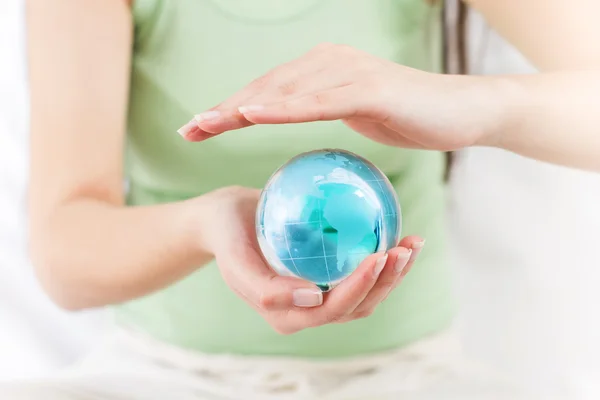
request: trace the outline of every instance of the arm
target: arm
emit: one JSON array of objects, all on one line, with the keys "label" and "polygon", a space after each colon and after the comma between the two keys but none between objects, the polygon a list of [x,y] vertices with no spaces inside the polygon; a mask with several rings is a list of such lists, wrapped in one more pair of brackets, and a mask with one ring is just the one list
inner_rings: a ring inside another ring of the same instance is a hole
[{"label": "arm", "polygon": [[297,60],[275,68],[211,110],[196,116],[198,130],[190,130],[188,125],[179,132],[189,141],[200,141],[212,138],[215,134],[256,124],[300,123],[321,120],[342,120],[353,129],[372,139],[388,145],[448,151],[475,145],[497,146],[535,159],[578,168],[600,171],[600,30],[600,3],[595,0],[471,0],[470,4],[482,12],[495,27],[541,69],[541,73],[532,75],[494,76],[457,76],[433,74],[410,69],[345,46],[326,44],[317,47]]},{"label": "arm", "polygon": [[122,185],[122,157],[128,82],[131,27],[129,12],[123,2],[118,0],[29,0],[28,11],[32,122],[30,208],[32,257],[41,282],[57,303],[68,309],[77,309],[121,302],[150,293],[185,276],[214,256],[224,281],[277,331],[289,334],[309,327],[366,317],[399,284],[410,270],[423,245],[419,237],[407,237],[385,255],[375,254],[366,258],[352,275],[332,291],[325,301],[321,292],[314,284],[296,278],[279,276],[265,264],[259,252],[255,232],[255,215],[259,190],[229,187],[184,202],[144,207],[124,207]]},{"label": "arm", "polygon": [[123,1],[115,0],[80,1],[76,0],[29,0],[27,13],[28,25],[31,97],[31,176],[29,192],[31,254],[36,271],[44,287],[57,303],[68,309],[99,306],[123,301],[143,295],[181,278],[209,259],[200,227],[208,223],[209,202],[207,198],[165,205],[125,208],[123,202],[122,165],[132,28],[129,9]]},{"label": "arm", "polygon": [[539,69],[541,73],[524,76],[498,77],[498,93],[503,94],[506,108],[505,118],[495,133],[481,143],[501,147],[532,158],[569,166],[600,171],[600,77],[600,25],[597,20],[600,13],[600,3],[593,0],[576,0],[568,2],[561,0],[469,0],[471,6],[482,13],[493,27],[516,47]]}]

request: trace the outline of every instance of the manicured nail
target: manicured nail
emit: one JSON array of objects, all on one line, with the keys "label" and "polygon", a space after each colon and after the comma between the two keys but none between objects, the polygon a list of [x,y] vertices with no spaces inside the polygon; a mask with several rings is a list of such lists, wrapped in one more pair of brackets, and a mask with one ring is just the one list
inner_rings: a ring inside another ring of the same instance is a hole
[{"label": "manicured nail", "polygon": [[387,252],[386,254],[385,254],[381,257],[377,259],[373,272],[374,278],[377,278],[380,274],[385,266],[388,256]]},{"label": "manicured nail", "polygon": [[323,302],[323,295],[321,291],[312,289],[301,288],[294,290],[293,295],[293,304],[298,307],[311,307],[320,306]]},{"label": "manicured nail", "polygon": [[418,241],[414,243],[413,242],[412,248],[415,249],[419,249],[423,248],[424,244],[425,244],[425,240],[420,240],[422,241]]},{"label": "manicured nail", "polygon": [[406,266],[410,257],[412,253],[412,249],[407,249],[398,254],[396,262],[394,266],[394,272],[397,274],[401,273]]},{"label": "manicured nail", "polygon": [[246,106],[242,106],[238,107],[238,111],[242,114],[258,111],[260,111],[264,109],[264,106],[260,105],[250,105]]},{"label": "manicured nail", "polygon": [[187,123],[176,131],[180,134],[180,135],[185,137],[185,136],[195,128],[197,127],[197,123],[195,119]]},{"label": "manicured nail", "polygon": [[219,117],[222,114],[218,111],[212,110],[196,115],[194,117],[197,122],[197,123],[201,123],[207,121],[213,120]]}]

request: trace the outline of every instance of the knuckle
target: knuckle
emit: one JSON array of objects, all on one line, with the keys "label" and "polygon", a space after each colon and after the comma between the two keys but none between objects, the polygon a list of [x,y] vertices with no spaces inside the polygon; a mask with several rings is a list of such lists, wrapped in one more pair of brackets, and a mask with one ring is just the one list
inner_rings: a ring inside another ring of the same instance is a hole
[{"label": "knuckle", "polygon": [[271,293],[262,293],[259,298],[258,305],[260,309],[265,310],[272,310],[277,304],[277,296]]},{"label": "knuckle", "polygon": [[297,81],[293,80],[289,81],[279,85],[278,89],[280,93],[284,96],[288,96],[293,94],[297,92],[297,88],[298,86]]}]

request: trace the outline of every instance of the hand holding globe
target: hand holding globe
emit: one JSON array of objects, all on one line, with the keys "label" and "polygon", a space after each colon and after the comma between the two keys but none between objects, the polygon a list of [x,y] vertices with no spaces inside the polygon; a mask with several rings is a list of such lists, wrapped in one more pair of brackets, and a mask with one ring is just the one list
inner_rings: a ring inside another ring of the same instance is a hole
[{"label": "hand holding globe", "polygon": [[[277,237],[271,229],[263,230],[268,234],[259,240],[262,224],[255,217],[274,206],[264,199],[269,192],[269,187],[262,194],[259,190],[240,187],[224,188],[211,194],[213,202],[218,208],[213,214],[212,226],[217,227],[206,242],[216,259],[223,278],[230,288],[252,307],[279,333],[290,334],[308,328],[335,322],[344,322],[368,316],[405,277],[422,247],[424,241],[417,237],[407,237],[397,243],[400,226],[399,215],[388,211],[398,210],[394,198],[385,203],[381,195],[388,191],[372,192],[372,185],[363,186],[365,198],[353,193],[360,192],[360,173],[367,173],[366,169],[359,172],[350,185],[335,183],[335,179],[347,182],[348,175],[333,167],[334,175],[316,182],[323,193],[307,197],[307,207],[296,208],[302,212],[296,216],[306,216],[308,224],[302,229],[290,229],[288,239],[292,239],[292,251],[317,251],[324,248],[332,263],[325,268],[325,258],[306,259],[305,263],[275,251],[276,259],[269,256],[269,246],[278,242],[270,241]],[[334,166],[326,158],[327,153],[316,152],[311,155],[321,157],[313,167]],[[304,166],[301,162],[288,172],[303,174]],[[344,224],[358,225],[356,230],[349,229]],[[321,279],[327,272],[327,267],[331,278]],[[346,199],[352,199],[346,205],[350,210],[343,207]],[[312,165],[315,161],[309,158],[303,158]],[[338,153],[338,161],[344,162],[339,156],[349,156]],[[311,188],[298,186],[299,191]],[[314,221],[321,215],[321,224]],[[376,208],[374,201],[381,202]],[[371,176],[371,183],[377,184]],[[294,269],[292,260],[298,268]]]}]

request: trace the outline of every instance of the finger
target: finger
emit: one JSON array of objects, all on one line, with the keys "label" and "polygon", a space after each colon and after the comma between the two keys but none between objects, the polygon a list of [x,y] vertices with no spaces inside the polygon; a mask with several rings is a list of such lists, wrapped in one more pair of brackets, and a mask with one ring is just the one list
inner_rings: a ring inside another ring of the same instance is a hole
[{"label": "finger", "polygon": [[382,302],[386,300],[392,291],[399,285],[400,285],[406,276],[411,270],[414,264],[421,252],[425,242],[424,240],[413,236],[413,237],[402,239],[404,240],[400,242],[403,244],[410,247],[411,251],[411,255],[406,265],[403,269],[398,280],[394,286],[387,293],[383,298]]},{"label": "finger", "polygon": [[329,293],[322,306],[314,309],[309,310],[297,311],[289,314],[292,323],[300,327],[314,326],[318,326],[334,322],[346,316],[361,303],[376,282],[379,275],[384,268],[388,258],[388,254],[377,253],[366,258],[353,273]]},{"label": "finger", "polygon": [[[396,287],[401,284],[404,278],[409,272],[412,266],[423,248],[424,240],[417,236],[408,236],[401,240],[398,247],[388,252],[393,261],[389,264],[394,267],[386,267],[379,278],[377,283],[367,297],[355,310],[351,315],[339,321],[341,323],[360,318],[368,317],[382,301],[383,302]],[[396,256],[395,260],[392,258]]]},{"label": "finger", "polygon": [[315,121],[333,120],[352,117],[358,113],[360,102],[351,98],[358,95],[355,90],[348,90],[350,85],[327,91],[319,92],[287,101],[268,105],[251,105],[241,106],[237,109],[217,110],[212,110],[196,116],[199,126],[204,133],[208,131],[209,135],[199,135],[200,140],[204,140],[213,136],[224,132],[243,128],[255,124],[278,124],[297,123]]},{"label": "finger", "polygon": [[[248,119],[245,114],[256,107],[251,104],[270,104],[287,101],[291,101],[296,98],[300,98],[321,91],[330,90],[338,87],[342,87],[350,84],[351,80],[343,75],[333,73],[323,70],[323,74],[310,75],[309,78],[285,81],[273,84],[273,87],[267,88],[262,92],[258,92],[246,99],[241,103],[233,105],[221,106],[215,109],[199,115],[195,117],[198,125],[202,130],[211,134],[208,136],[202,136],[202,140],[206,139],[223,132],[235,130],[254,125],[256,123]],[[241,104],[250,104],[250,106],[244,106]]]},{"label": "finger", "polygon": [[371,314],[374,310],[383,300],[392,289],[395,288],[401,279],[402,273],[408,262],[411,257],[412,250],[404,247],[396,247],[388,252],[389,256],[389,261],[379,277],[377,282],[365,298],[353,311],[347,319],[352,319],[363,318]]},{"label": "finger", "polygon": [[267,105],[258,104],[241,106],[238,111],[244,115],[245,119],[255,124],[277,124],[300,123],[319,121],[328,121],[361,117],[368,117],[372,112],[370,100],[362,95],[358,85],[349,85],[338,88],[317,92],[287,101]]},{"label": "finger", "polygon": [[194,119],[184,125],[176,131],[184,138],[189,141],[198,141],[203,140],[213,135],[209,133],[200,129],[195,119]]},{"label": "finger", "polygon": [[[331,120],[347,118],[357,113],[354,107],[358,106],[348,101],[349,96],[335,90],[348,87],[346,86],[314,92],[287,99],[281,96],[258,95],[248,101],[255,101],[260,104],[241,105],[235,108],[211,110],[195,116],[199,128],[208,134],[198,135],[199,140],[205,140],[211,137],[225,132],[239,129],[258,124],[275,124],[296,123],[323,120]],[[320,82],[326,82],[325,78],[320,80],[316,78],[315,86],[322,86]],[[271,105],[265,106],[261,105],[260,102]]]},{"label": "finger", "polygon": [[418,236],[407,236],[400,241],[399,246],[412,249],[411,256],[406,266],[402,272],[402,277],[406,276],[410,271],[420,253],[421,253],[425,243],[425,240]]},{"label": "finger", "polygon": [[319,71],[327,69],[330,65],[330,60],[333,56],[332,52],[326,51],[332,45],[324,44],[316,47],[300,58],[277,67],[255,80],[222,103],[206,112],[196,115],[195,120],[201,129],[212,134],[199,136],[197,140],[204,140],[213,136],[227,131],[244,128],[253,125],[237,109],[243,104],[249,104],[253,101],[264,102],[271,102],[280,101],[287,97],[294,96],[316,87],[324,88],[332,84],[332,80],[320,79],[303,79],[302,83],[298,82],[304,77],[312,76]]},{"label": "finger", "polygon": [[197,126],[203,131],[208,133],[208,135],[199,136],[197,141],[205,140],[225,132],[240,129],[254,125],[251,121],[247,120],[246,117],[235,108],[220,109],[211,110],[195,116]]},{"label": "finger", "polygon": [[254,249],[246,249],[238,254],[218,263],[226,281],[241,297],[257,309],[264,311],[273,311],[298,307],[316,307],[323,303],[322,291],[315,285],[309,282],[293,277],[280,276],[264,263],[262,259]]}]

